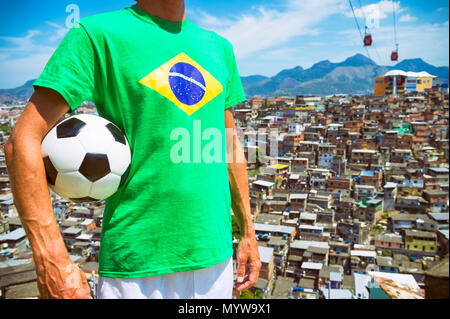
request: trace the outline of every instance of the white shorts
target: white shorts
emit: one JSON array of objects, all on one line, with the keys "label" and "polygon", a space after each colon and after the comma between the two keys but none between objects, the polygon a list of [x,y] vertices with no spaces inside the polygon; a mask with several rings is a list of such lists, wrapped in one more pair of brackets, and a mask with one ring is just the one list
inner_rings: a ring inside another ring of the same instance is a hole
[{"label": "white shorts", "polygon": [[99,277],[97,292],[97,299],[231,299],[233,288],[233,260],[232,257],[217,265],[203,269],[193,271],[179,272],[156,276],[133,279],[127,279]]}]

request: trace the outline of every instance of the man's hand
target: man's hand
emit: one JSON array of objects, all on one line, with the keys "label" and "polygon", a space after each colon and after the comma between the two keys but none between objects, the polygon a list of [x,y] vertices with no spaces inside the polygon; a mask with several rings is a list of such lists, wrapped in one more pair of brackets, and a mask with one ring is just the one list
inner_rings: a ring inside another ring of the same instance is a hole
[{"label": "man's hand", "polygon": [[249,237],[243,237],[240,242],[238,247],[237,258],[238,262],[237,273],[237,282],[235,287],[239,292],[245,289],[247,289],[255,285],[258,279],[261,266],[261,264],[258,247],[255,236]]},{"label": "man's hand", "polygon": [[90,288],[87,282],[86,276],[82,270],[75,264],[71,260],[65,264],[61,262],[48,264],[43,267],[38,267],[37,271],[38,279],[38,287],[41,299],[92,299]]}]

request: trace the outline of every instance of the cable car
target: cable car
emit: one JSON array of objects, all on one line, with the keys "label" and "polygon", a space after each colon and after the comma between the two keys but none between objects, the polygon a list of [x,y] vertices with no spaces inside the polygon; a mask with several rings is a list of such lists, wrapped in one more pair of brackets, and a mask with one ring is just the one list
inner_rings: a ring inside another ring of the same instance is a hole
[{"label": "cable car", "polygon": [[399,57],[399,45],[397,42],[395,46],[395,50],[392,51],[391,56],[391,61],[398,61]]},{"label": "cable car", "polygon": [[391,54],[391,61],[398,61],[399,55],[398,56],[398,51],[393,51]]},{"label": "cable car", "polygon": [[364,46],[371,46],[373,41],[372,36],[371,34],[366,34],[364,37]]},{"label": "cable car", "polygon": [[369,32],[368,34],[368,28],[366,25],[365,29],[364,44],[364,46],[368,47],[366,46],[371,46],[373,41],[372,36]]}]

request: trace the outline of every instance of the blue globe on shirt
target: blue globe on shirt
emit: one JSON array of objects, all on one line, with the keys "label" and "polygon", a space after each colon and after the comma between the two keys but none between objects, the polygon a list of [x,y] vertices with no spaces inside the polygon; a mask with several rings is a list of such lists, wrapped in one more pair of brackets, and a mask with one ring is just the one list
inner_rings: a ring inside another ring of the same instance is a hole
[{"label": "blue globe on shirt", "polygon": [[171,69],[169,73],[169,84],[173,93],[180,102],[187,105],[195,105],[203,99],[206,90],[204,77],[199,70],[190,64],[181,62],[175,64]]}]

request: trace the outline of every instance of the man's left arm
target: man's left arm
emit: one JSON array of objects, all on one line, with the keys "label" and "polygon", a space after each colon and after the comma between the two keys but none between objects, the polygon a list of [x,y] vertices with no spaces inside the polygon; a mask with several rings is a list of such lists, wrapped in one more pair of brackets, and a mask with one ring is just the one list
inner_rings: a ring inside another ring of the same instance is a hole
[{"label": "man's left arm", "polygon": [[225,110],[225,126],[227,130],[227,157],[229,181],[232,201],[232,208],[237,220],[241,235],[241,239],[238,247],[237,258],[238,262],[237,273],[237,280],[236,289],[239,291],[249,288],[256,284],[261,266],[261,262],[252,219],[250,207],[248,181],[245,156],[237,137],[232,110],[229,108]]}]

